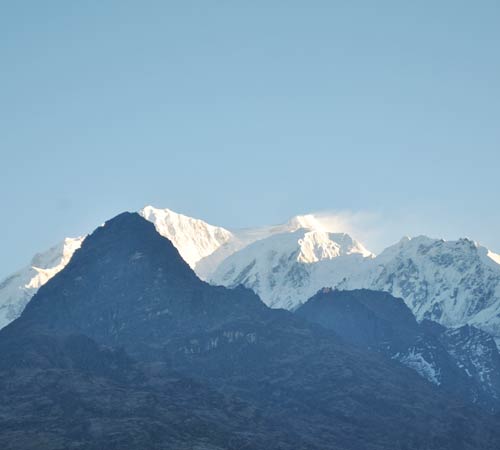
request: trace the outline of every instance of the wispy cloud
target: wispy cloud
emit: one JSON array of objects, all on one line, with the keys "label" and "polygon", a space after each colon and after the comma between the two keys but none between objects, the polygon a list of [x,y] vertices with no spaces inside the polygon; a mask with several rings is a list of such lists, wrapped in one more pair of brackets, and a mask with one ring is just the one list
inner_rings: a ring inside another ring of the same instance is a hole
[{"label": "wispy cloud", "polygon": [[[381,251],[390,241],[389,236],[384,236],[384,228],[382,215],[378,213],[369,211],[353,211],[347,210],[333,211],[319,211],[311,213],[324,231],[333,232],[343,232],[347,233],[367,246],[371,250],[377,252]],[[392,237],[392,242],[397,238]]]}]

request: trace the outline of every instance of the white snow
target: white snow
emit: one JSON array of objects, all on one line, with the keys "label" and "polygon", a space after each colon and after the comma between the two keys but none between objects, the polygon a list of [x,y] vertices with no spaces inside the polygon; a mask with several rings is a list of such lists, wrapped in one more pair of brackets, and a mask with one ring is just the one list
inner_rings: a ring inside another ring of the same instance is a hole
[{"label": "white snow", "polygon": [[328,233],[321,231],[309,231],[304,228],[293,231],[276,234],[253,243],[224,260],[211,278],[211,282],[233,287],[242,284],[252,289],[259,294],[266,304],[272,307],[292,309],[298,306],[301,300],[309,298],[321,287],[339,283],[354,270],[356,265],[362,265],[364,259],[370,259],[374,256],[360,244],[345,233]]},{"label": "white snow", "polygon": [[0,284],[0,328],[2,328],[19,316],[26,305],[39,288],[66,266],[74,252],[80,247],[85,237],[79,237],[77,238],[67,238],[59,244],[42,253],[35,255],[29,265],[10,276]]},{"label": "white snow", "polygon": [[420,236],[412,239],[405,239],[381,253],[373,262],[373,267],[366,273],[354,277],[350,283],[346,283],[346,287],[368,287],[374,289],[387,291],[396,296],[403,298],[419,321],[425,318],[434,320],[446,326],[458,326],[473,321],[474,317],[482,311],[500,303],[500,267],[485,257],[487,249],[468,239],[460,239],[456,241],[447,241]]},{"label": "white snow", "polygon": [[154,224],[159,234],[167,238],[172,242],[186,262],[193,268],[199,261],[212,253],[224,244],[234,239],[234,237],[231,232],[223,228],[211,225],[201,220],[192,218],[181,214],[176,213],[168,209],[159,209],[151,206],[147,206],[138,212],[146,219]]},{"label": "white snow", "polygon": [[440,370],[435,368],[434,364],[427,361],[422,354],[412,347],[406,354],[397,354],[392,358],[397,360],[406,366],[414,370],[429,381],[439,386],[441,384],[440,375]]},{"label": "white snow", "polygon": [[[242,229],[235,230],[231,230],[232,238],[227,241],[211,254],[202,259],[195,265],[194,269],[199,277],[205,280],[211,279],[219,265],[228,257],[255,242],[283,233],[291,233],[301,229],[311,231],[327,233],[327,231],[320,220],[313,215],[300,215],[292,217],[289,221],[283,224]],[[305,259],[314,258],[307,249],[310,242],[306,242],[303,249]],[[362,245],[358,243],[360,253],[362,253],[366,256],[370,256],[373,254],[365,249]],[[328,254],[329,250],[325,248],[325,252]]]},{"label": "white snow", "polygon": [[500,254],[495,253],[489,250],[487,252],[487,256],[497,264],[499,264],[500,266]]}]

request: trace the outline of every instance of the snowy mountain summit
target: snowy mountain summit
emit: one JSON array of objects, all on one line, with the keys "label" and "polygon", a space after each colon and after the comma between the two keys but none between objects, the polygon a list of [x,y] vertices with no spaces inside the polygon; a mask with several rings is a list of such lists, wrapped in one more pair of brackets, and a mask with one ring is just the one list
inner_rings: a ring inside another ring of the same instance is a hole
[{"label": "snowy mountain summit", "polygon": [[429,319],[450,327],[472,324],[500,337],[500,266],[497,255],[473,241],[465,238],[454,241],[448,241],[420,236],[412,239],[404,238],[398,243],[388,248],[377,257],[367,271],[356,274],[341,287],[346,288],[356,285],[369,285],[373,289],[387,291],[397,297],[403,298],[418,320]]},{"label": "snowy mountain summit", "polygon": [[181,214],[176,213],[168,209],[159,209],[152,206],[147,206],[139,211],[139,214],[154,224],[159,234],[167,238],[172,242],[186,262],[194,269],[198,262],[211,254],[224,244],[235,239],[234,235],[229,231],[223,228],[211,225],[201,220],[192,218]]},{"label": "snowy mountain summit", "polygon": [[0,328],[2,328],[19,316],[28,302],[41,286],[64,268],[71,258],[73,254],[82,244],[84,237],[77,238],[67,238],[57,245],[44,252],[36,254],[29,265],[8,277],[0,283]]},{"label": "snowy mountain summit", "polygon": [[[375,256],[346,233],[331,233],[300,228],[295,231],[280,233],[255,242],[229,257],[221,263],[210,280],[215,284],[234,286],[242,284],[258,293],[268,306],[281,308],[294,309],[314,294],[328,279],[327,286],[334,281],[341,282],[359,264],[363,264],[363,259],[370,259]],[[322,274],[323,264],[329,267],[327,279]]]}]

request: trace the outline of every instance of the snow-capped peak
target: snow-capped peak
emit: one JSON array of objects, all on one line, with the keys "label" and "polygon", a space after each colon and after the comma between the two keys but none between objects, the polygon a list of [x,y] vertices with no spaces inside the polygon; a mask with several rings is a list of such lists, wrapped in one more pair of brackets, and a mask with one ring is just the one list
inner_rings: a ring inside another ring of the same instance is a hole
[{"label": "snow-capped peak", "polygon": [[450,327],[462,326],[468,323],[473,324],[500,337],[500,265],[492,257],[492,252],[468,238],[462,238],[455,241],[446,241],[442,239],[434,239],[424,236],[419,236],[414,238],[402,240],[398,243],[388,248],[375,258],[367,271],[354,274],[343,284],[342,288],[365,287],[372,289],[387,291],[397,297],[403,298],[418,320],[430,319]]},{"label": "snow-capped peak", "polygon": [[152,206],[147,206],[142,209],[139,212],[143,217],[154,224],[159,234],[171,240],[185,261],[194,269],[197,262],[211,254],[224,244],[234,238],[233,234],[229,231],[223,228],[211,225],[201,220],[192,218],[175,212],[169,209],[159,209]]},{"label": "snow-capped peak", "polygon": [[[332,257],[338,256],[342,253],[337,253],[337,250],[332,250],[333,247],[337,247],[339,243],[342,248],[349,248],[349,251],[344,254],[359,253],[366,257],[374,257],[373,253],[369,251],[360,243],[351,238],[344,230],[333,230],[325,225],[324,222],[313,214],[308,214],[304,215],[298,215],[291,218],[285,225],[286,231],[292,232],[303,229],[308,231],[313,234],[307,235],[302,246],[304,253],[310,253],[306,249],[312,245],[325,251],[319,255],[310,257],[304,256],[303,262],[315,262],[324,259],[329,259]],[[332,245],[333,241],[337,245]]]},{"label": "snow-capped peak", "polygon": [[[330,265],[338,283],[351,271],[351,265],[359,263],[366,257],[372,257],[371,253],[360,244],[345,233],[331,233],[300,228],[294,231],[279,233],[257,241],[226,258],[219,266],[211,278],[212,283],[233,286],[243,284],[252,289],[260,295],[264,302],[271,306],[291,309],[297,306],[299,301],[307,299],[322,286],[329,285],[335,280],[331,278],[329,283],[318,286],[318,263],[343,259],[343,263]],[[349,262],[344,260],[351,257]]]},{"label": "snow-capped peak", "polygon": [[38,289],[66,266],[74,252],[79,249],[85,237],[78,237],[76,238],[66,238],[64,241],[44,252],[36,254],[32,259],[30,265],[18,271],[0,283],[0,328],[6,325],[19,316],[22,311],[28,302]]},{"label": "snow-capped peak", "polygon": [[[364,246],[345,233],[330,233],[323,231],[309,231],[303,233],[303,237],[298,240],[300,251],[296,261],[307,263],[311,263],[326,259],[331,259],[343,255],[348,255],[357,253],[361,254],[365,257],[372,256],[372,253],[367,250]],[[302,233],[298,230],[300,235]]]},{"label": "snow-capped peak", "polygon": [[29,283],[24,287],[37,289],[43,285],[65,267],[71,258],[75,251],[79,249],[85,237],[78,237],[76,238],[65,238],[63,242],[45,252],[36,254],[31,261],[31,269],[37,272],[37,275],[30,279]]}]

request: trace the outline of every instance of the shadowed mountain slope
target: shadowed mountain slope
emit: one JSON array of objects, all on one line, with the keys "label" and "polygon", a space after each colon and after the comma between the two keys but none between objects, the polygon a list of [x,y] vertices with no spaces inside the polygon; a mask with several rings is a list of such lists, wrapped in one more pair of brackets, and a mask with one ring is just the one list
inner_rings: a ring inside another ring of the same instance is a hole
[{"label": "shadowed mountain slope", "polygon": [[296,314],[333,331],[348,342],[369,350],[374,350],[402,363],[433,383],[471,402],[480,404],[493,411],[500,409],[500,355],[492,337],[485,332],[467,325],[456,329],[448,329],[434,322],[426,321],[419,324],[403,300],[394,297],[387,293],[368,290],[341,291],[324,288],[297,310]]}]

